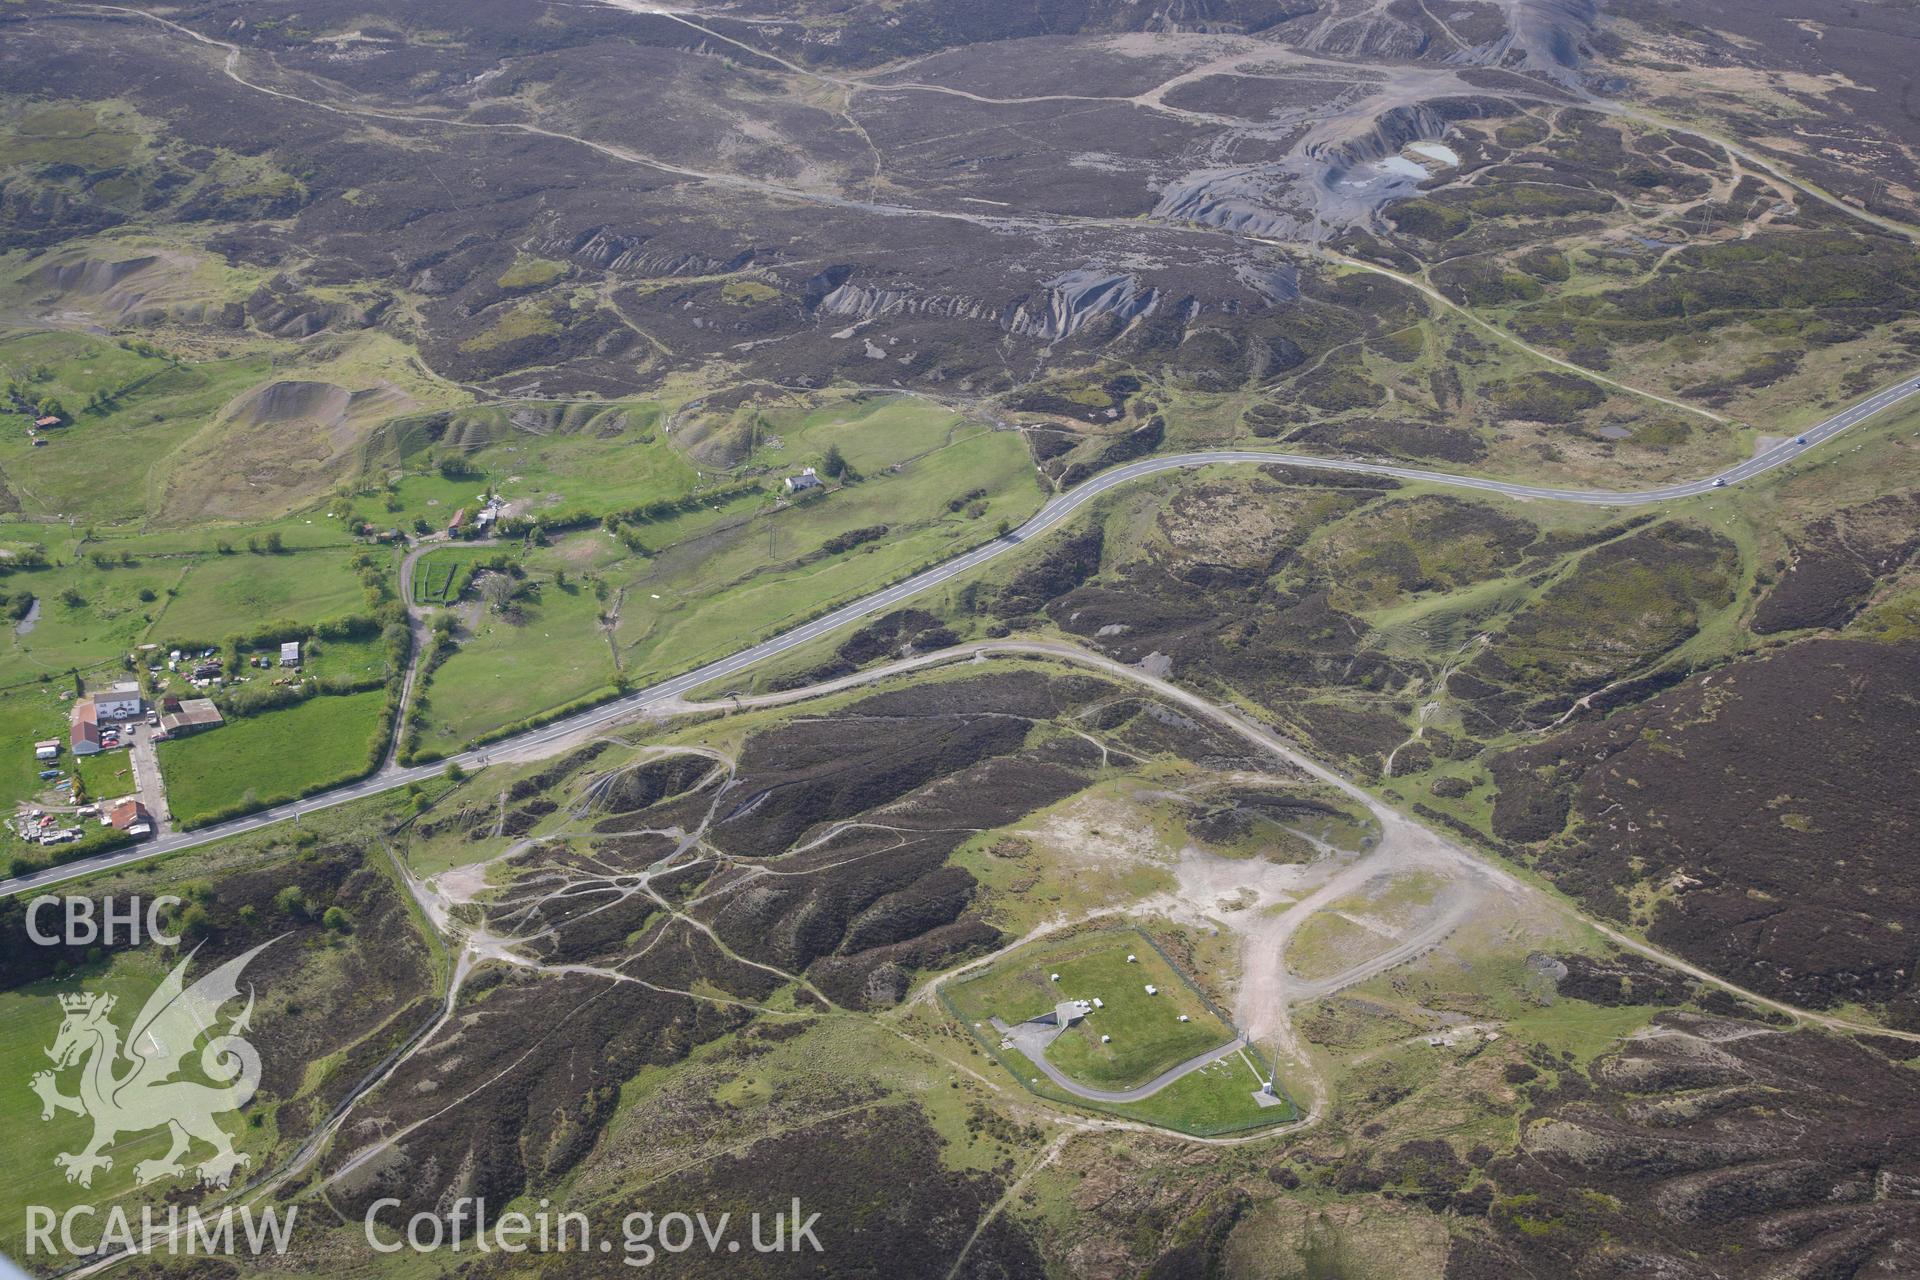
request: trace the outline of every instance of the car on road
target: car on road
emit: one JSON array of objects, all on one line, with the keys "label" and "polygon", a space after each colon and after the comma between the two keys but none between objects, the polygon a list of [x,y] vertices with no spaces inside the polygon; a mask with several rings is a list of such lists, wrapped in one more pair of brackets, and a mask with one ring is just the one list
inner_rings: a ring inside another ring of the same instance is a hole
[{"label": "car on road", "polygon": [[1793,443],[1798,446],[1805,446],[1808,442],[1808,438],[1804,435],[1795,436]]},{"label": "car on road", "polygon": [[1717,477],[1712,480],[1712,487],[1718,488],[1725,487],[1727,481],[1722,477]]}]

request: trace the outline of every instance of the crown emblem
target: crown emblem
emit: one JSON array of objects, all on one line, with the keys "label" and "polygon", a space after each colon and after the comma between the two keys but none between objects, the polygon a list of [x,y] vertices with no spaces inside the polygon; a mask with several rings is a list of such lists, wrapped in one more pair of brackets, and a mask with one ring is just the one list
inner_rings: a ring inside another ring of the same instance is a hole
[{"label": "crown emblem", "polygon": [[87,993],[68,993],[59,995],[60,1006],[67,1012],[87,1012],[97,1007],[104,1011],[111,1009],[115,998],[111,996],[98,996]]}]

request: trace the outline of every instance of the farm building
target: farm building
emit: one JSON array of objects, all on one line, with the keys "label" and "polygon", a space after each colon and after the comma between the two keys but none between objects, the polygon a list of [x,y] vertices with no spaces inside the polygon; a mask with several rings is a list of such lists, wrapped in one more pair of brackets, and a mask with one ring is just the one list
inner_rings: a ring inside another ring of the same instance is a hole
[{"label": "farm building", "polygon": [[300,644],[296,641],[289,641],[281,644],[279,663],[282,667],[298,668],[301,664]]},{"label": "farm building", "polygon": [[165,736],[171,738],[222,725],[223,717],[217,706],[209,699],[201,698],[180,700],[171,698],[166,701],[173,705],[161,715],[160,727]]},{"label": "farm building", "polygon": [[132,681],[121,681],[106,687],[90,691],[89,697],[94,707],[97,719],[105,721],[119,721],[138,717],[144,711],[144,702],[138,684]]},{"label": "farm building", "polygon": [[63,421],[59,416],[45,415],[36,419],[34,425],[36,429],[46,429],[57,428],[63,425]]},{"label": "farm building", "polygon": [[84,756],[96,754],[103,750],[95,705],[89,700],[83,699],[75,703],[71,713],[69,744],[74,756]]},{"label": "farm building", "polygon": [[116,802],[106,814],[104,822],[134,837],[144,837],[153,834],[152,814],[136,799],[130,797]]},{"label": "farm building", "polygon": [[458,532],[465,524],[467,512],[465,507],[457,509],[449,521],[447,528],[449,533]]},{"label": "farm building", "polygon": [[807,467],[799,475],[787,477],[784,481],[784,492],[791,494],[825,487],[813,467]]},{"label": "farm building", "polygon": [[38,740],[34,745],[35,759],[45,761],[55,759],[59,753],[60,745],[57,739]]}]

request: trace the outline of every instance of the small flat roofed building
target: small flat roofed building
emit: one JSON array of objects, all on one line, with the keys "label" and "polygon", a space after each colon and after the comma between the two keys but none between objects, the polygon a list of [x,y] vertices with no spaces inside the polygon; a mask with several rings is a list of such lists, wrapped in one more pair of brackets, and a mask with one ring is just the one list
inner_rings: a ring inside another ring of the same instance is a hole
[{"label": "small flat roofed building", "polygon": [[48,429],[57,428],[63,426],[63,421],[59,416],[46,415],[37,418],[34,424],[36,429]]},{"label": "small flat roofed building", "polygon": [[37,760],[45,761],[57,758],[61,746],[57,739],[38,740],[34,745],[35,756]]},{"label": "small flat roofed building", "polygon": [[298,668],[301,664],[300,644],[296,641],[290,641],[281,644],[279,663],[282,667]]}]

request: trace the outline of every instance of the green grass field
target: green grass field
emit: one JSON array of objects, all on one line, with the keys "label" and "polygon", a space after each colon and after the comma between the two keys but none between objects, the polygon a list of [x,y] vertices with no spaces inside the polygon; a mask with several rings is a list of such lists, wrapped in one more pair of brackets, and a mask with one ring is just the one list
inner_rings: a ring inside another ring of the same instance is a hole
[{"label": "green grass field", "polygon": [[410,526],[419,519],[440,530],[462,506],[472,512],[489,488],[527,516],[586,509],[598,513],[684,497],[700,484],[699,470],[656,430],[660,407],[649,403],[560,407],[535,404],[522,411],[543,417],[550,409],[562,415],[558,426],[531,431],[516,427],[505,409],[471,408],[460,414],[462,444],[457,448],[466,473],[448,476],[438,470],[433,453],[448,451],[404,425],[393,433],[393,455],[375,462],[395,466],[376,484],[370,484],[342,504],[355,516],[379,527]]},{"label": "green grass field", "polygon": [[[983,1022],[995,1015],[1011,1025],[1049,1011],[1057,1001],[1102,999],[1103,1005],[1055,1039],[1046,1052],[1054,1065],[1077,1082],[1101,1089],[1123,1089],[1137,1086],[1179,1063],[1233,1039],[1233,1031],[1212,1012],[1194,989],[1133,929],[1088,934],[1056,943],[1042,943],[1007,958],[981,976],[953,985],[946,994],[968,1022]],[[1155,986],[1157,994],[1147,995],[1146,986]]]},{"label": "green grass field", "polygon": [[481,613],[474,634],[435,672],[427,689],[422,722],[424,747],[447,751],[494,729],[609,686],[614,678],[612,655],[598,621],[599,603],[592,592],[576,582],[563,589],[550,581],[540,585],[537,600],[530,602],[517,622],[490,611]]},{"label": "green grass field", "polygon": [[[761,516],[747,526],[633,565],[617,634],[626,663],[637,679],[662,675],[717,656],[797,622],[831,604],[877,589],[931,561],[990,539],[1000,518],[1017,524],[1039,506],[1040,499],[1023,446],[1011,435],[977,430],[957,443],[905,467],[797,506]],[[823,554],[822,547],[837,534],[885,525],[886,535],[839,554]],[[986,491],[980,515],[947,510],[950,501],[980,488]]]},{"label": "green grass field", "polygon": [[[0,340],[0,374],[21,379],[30,398],[58,398],[72,418],[70,425],[46,432],[47,445],[36,448],[26,434],[24,418],[10,414],[0,419],[0,464],[23,509],[31,514],[72,516],[104,523],[130,522],[148,514],[156,504],[168,470],[168,458],[237,395],[269,374],[268,358],[256,355],[181,365],[124,350],[110,340],[76,332],[25,334]],[[92,410],[85,407],[95,393],[112,397]],[[106,474],[119,478],[103,484]]]},{"label": "green grass field", "polygon": [[136,788],[129,751],[123,749],[104,751],[94,755],[68,759],[67,764],[83,783],[88,798],[93,801],[116,799],[132,793]]},{"label": "green grass field", "polygon": [[1181,1078],[1147,1098],[1118,1109],[1132,1117],[1202,1135],[1289,1122],[1299,1115],[1291,1102],[1286,1100],[1264,1108],[1252,1096],[1265,1085],[1265,1078],[1244,1054],[1234,1053]]},{"label": "green grass field", "polygon": [[217,643],[230,633],[247,631],[279,618],[308,624],[363,610],[362,584],[349,563],[353,550],[343,548],[260,555],[214,555],[195,562],[187,571],[155,624],[154,633],[161,640]]},{"label": "green grass field", "polygon": [[42,592],[39,620],[29,634],[8,636],[11,643],[0,649],[0,684],[14,684],[46,674],[58,679],[74,668],[85,669],[121,656],[141,641],[162,607],[166,591],[179,581],[185,566],[171,561],[143,561],[130,566],[99,569],[86,562],[35,576],[31,589]]},{"label": "green grass field", "polygon": [[1018,1051],[997,1051],[1003,1065],[1035,1094],[1064,1106],[1147,1122],[1196,1136],[1215,1136],[1288,1123],[1300,1117],[1297,1108],[1283,1096],[1276,1105],[1262,1107],[1253,1096],[1264,1084],[1264,1078],[1248,1056],[1237,1053],[1190,1073],[1139,1102],[1119,1104],[1089,1102],[1058,1088]]},{"label": "green grass field", "polygon": [[378,634],[362,639],[309,640],[303,649],[303,674],[324,680],[355,681],[385,678],[393,673],[389,669],[383,640]]},{"label": "green grass field", "polygon": [[385,710],[385,692],[374,690],[350,695],[310,698],[294,706],[228,722],[219,728],[159,744],[159,760],[170,806],[177,825],[192,825],[222,811],[245,804],[263,805],[298,796],[307,790],[356,776],[364,770],[371,739],[381,728]]},{"label": "green grass field", "polygon": [[[421,745],[446,752],[485,733],[608,687],[615,672],[598,614],[618,603],[614,637],[627,678],[641,684],[728,653],[846,600],[877,589],[935,560],[989,539],[1001,518],[1017,524],[1042,500],[1020,439],[914,405],[917,425],[902,438],[887,434],[903,428],[896,415],[864,414],[849,422],[824,418],[814,426],[858,466],[871,465],[866,480],[810,501],[769,511],[758,495],[634,527],[652,555],[635,555],[597,529],[570,534],[529,555],[530,576],[542,584],[540,602],[517,624],[484,614],[477,633],[439,668],[429,690]],[[887,534],[839,553],[824,547],[836,535],[885,525]],[[564,571],[573,590],[587,576],[605,583],[606,602],[583,588],[566,595],[552,580]],[[443,553],[435,552],[416,566],[415,598],[428,589],[427,567]],[[863,429],[889,438],[861,444]],[[949,505],[978,491],[959,511]]]},{"label": "green grass field", "polygon": [[978,423],[943,406],[907,395],[864,395],[804,409],[778,410],[766,415],[769,427],[752,455],[754,462],[783,469],[818,463],[830,447],[838,447],[849,464],[862,475],[877,475],[885,469],[931,454],[983,429]]}]

